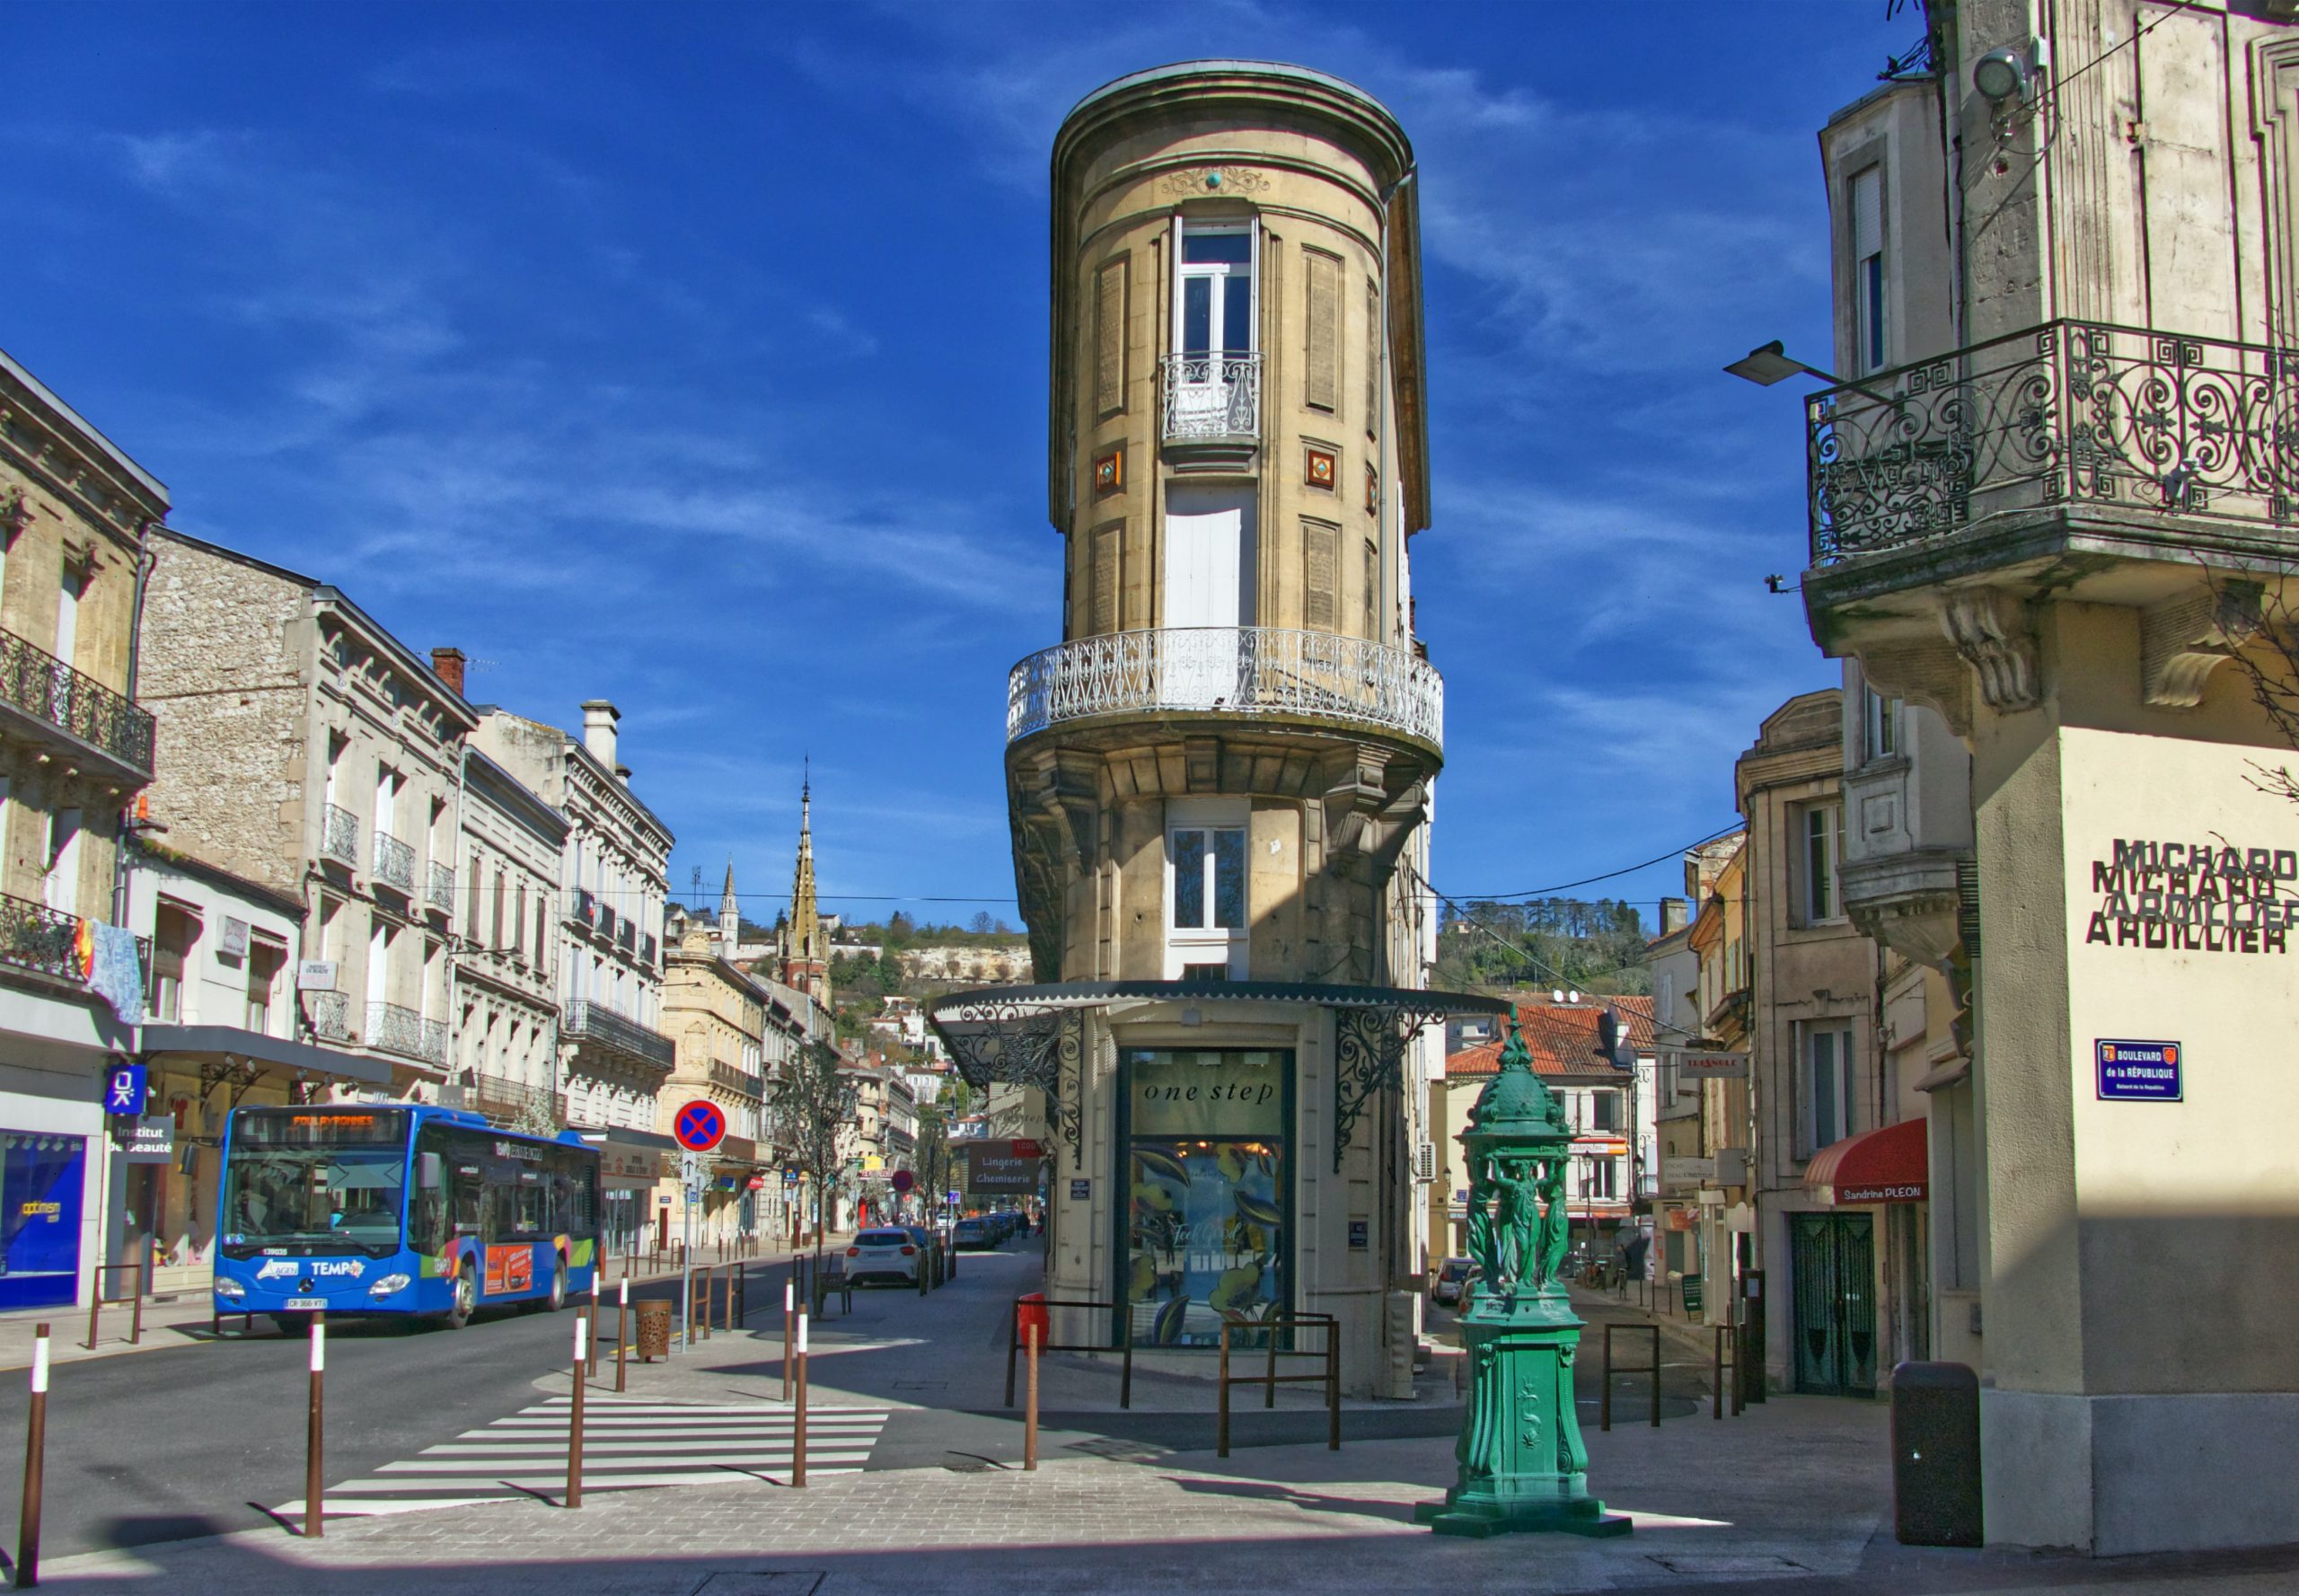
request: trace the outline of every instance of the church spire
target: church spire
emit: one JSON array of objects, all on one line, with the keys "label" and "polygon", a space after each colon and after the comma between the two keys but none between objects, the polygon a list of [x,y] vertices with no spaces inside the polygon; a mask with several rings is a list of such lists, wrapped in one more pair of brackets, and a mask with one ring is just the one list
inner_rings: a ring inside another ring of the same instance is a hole
[{"label": "church spire", "polygon": [[740,918],[733,861],[730,855],[727,869],[719,913],[719,937],[722,957],[731,960],[736,957],[740,934]]},{"label": "church spire", "polygon": [[801,819],[788,924],[784,935],[782,979],[785,984],[807,992],[826,1005],[829,1001],[827,950],[818,908],[811,826],[810,758],[802,779]]}]

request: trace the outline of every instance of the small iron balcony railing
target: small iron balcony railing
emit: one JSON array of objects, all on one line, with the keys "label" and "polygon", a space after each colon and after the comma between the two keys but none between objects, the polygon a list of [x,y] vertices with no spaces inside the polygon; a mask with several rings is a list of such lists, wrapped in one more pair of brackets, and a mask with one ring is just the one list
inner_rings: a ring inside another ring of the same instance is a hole
[{"label": "small iron balcony railing", "polygon": [[371,1001],[366,1006],[366,1042],[369,1046],[444,1067],[446,1056],[446,1027],[444,1020],[427,1019],[416,1010],[396,1004]]},{"label": "small iron balcony railing", "polygon": [[1807,399],[1810,533],[1812,563],[1819,567],[1944,538],[1995,516],[2053,507],[2098,506],[2192,520],[2299,530],[2299,351],[2142,329],[2059,321],[1817,392]]},{"label": "small iron balcony railing", "polygon": [[523,1128],[540,1129],[565,1124],[559,1096],[553,1089],[480,1071],[465,1093],[466,1102],[489,1117]]},{"label": "small iron balcony railing", "polygon": [[594,928],[599,923],[600,905],[595,896],[587,889],[577,887],[572,892],[569,912],[569,917],[587,928]]},{"label": "small iron balcony railing", "polygon": [[712,1061],[709,1072],[711,1082],[723,1089],[762,1102],[765,1096],[765,1084],[763,1077],[717,1061]]},{"label": "small iron balcony railing", "polygon": [[626,915],[620,920],[615,931],[615,940],[618,947],[626,953],[635,954],[637,950],[637,931],[635,922]]},{"label": "small iron balcony railing", "polygon": [[348,999],[344,992],[327,991],[314,991],[304,993],[314,1034],[324,1039],[339,1042],[348,1041],[350,1036]]},{"label": "small iron balcony railing", "polygon": [[672,1039],[595,1001],[577,1000],[567,1006],[561,1036],[573,1043],[594,1042],[668,1071],[674,1064],[675,1050]]},{"label": "small iron balcony railing", "polygon": [[646,933],[641,936],[640,962],[650,968],[656,966],[658,958],[658,939],[653,933]]},{"label": "small iron balcony railing", "polygon": [[0,630],[0,699],[19,710],[59,729],[147,777],[154,766],[154,717],[119,693],[12,633]]},{"label": "small iron balcony railing", "polygon": [[413,891],[416,862],[414,851],[409,844],[385,833],[377,832],[374,841],[374,875],[377,880],[411,895]]},{"label": "small iron balcony railing", "polygon": [[1170,353],[1162,358],[1163,436],[1170,443],[1258,437],[1258,400],[1261,356],[1257,353]]},{"label": "small iron balcony railing", "polygon": [[601,937],[611,942],[614,939],[620,917],[612,906],[602,903],[598,909],[596,926]]},{"label": "small iron balcony railing", "polygon": [[355,815],[332,803],[324,806],[321,850],[322,855],[356,869],[358,862],[358,821]]},{"label": "small iron balcony railing", "polygon": [[1416,654],[1368,640],[1325,632],[1268,628],[1188,628],[1129,631],[1076,639],[1026,657],[1009,675],[1009,740],[1015,741],[1056,724],[1097,716],[1183,710],[1246,716],[1299,716],[1340,720],[1405,736],[1441,749],[1443,727],[1443,682],[1438,671]]},{"label": "small iron balcony railing", "polygon": [[76,982],[84,979],[76,948],[81,921],[77,917],[31,900],[0,894],[0,963]]},{"label": "small iron balcony railing", "polygon": [[426,904],[452,916],[454,906],[455,871],[436,860],[429,862],[425,896]]}]

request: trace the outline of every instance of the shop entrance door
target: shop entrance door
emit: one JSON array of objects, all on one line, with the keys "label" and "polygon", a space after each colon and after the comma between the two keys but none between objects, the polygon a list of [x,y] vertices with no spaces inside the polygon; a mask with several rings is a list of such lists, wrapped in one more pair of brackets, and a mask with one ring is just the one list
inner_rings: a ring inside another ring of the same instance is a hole
[{"label": "shop entrance door", "polygon": [[1790,1214],[1794,1326],[1794,1378],[1797,1391],[1810,1394],[1872,1396],[1876,1391],[1877,1360],[1872,1217],[1863,1212]]}]

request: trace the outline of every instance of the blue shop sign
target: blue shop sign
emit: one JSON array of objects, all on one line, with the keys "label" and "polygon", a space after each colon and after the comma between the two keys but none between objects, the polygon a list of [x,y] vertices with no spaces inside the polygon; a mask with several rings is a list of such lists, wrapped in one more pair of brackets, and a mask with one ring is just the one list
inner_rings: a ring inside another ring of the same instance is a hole
[{"label": "blue shop sign", "polygon": [[2095,1042],[2096,1092],[2101,1100],[2182,1101],[2181,1045],[2174,1041],[2148,1041],[2124,1039],[2100,1039]]},{"label": "blue shop sign", "polygon": [[112,1066],[107,1072],[105,1081],[104,1113],[112,1115],[141,1115],[145,1110],[146,1098],[146,1067],[141,1064],[129,1063]]}]

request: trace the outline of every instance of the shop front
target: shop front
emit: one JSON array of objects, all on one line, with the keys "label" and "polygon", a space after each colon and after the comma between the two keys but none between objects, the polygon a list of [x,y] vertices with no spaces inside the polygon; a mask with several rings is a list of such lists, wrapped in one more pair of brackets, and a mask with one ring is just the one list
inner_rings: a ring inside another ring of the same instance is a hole
[{"label": "shop front", "polygon": [[601,1161],[600,1244],[606,1257],[621,1257],[647,1248],[656,1227],[656,1194],[666,1169],[675,1179],[677,1146],[672,1137],[622,1126],[596,1129],[576,1127],[584,1141],[597,1149]]},{"label": "shop front", "polygon": [[1927,1121],[1912,1118],[1844,1139],[1814,1153],[1804,1170],[1803,1187],[1812,1209],[1785,1213],[1791,1279],[1787,1304],[1793,1389],[1809,1394],[1872,1396],[1883,1382],[1882,1372],[1901,1360],[1928,1356],[1929,1308],[1925,1299],[1929,1161]]}]

